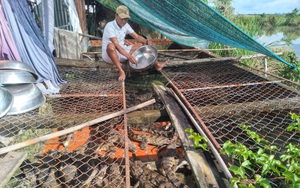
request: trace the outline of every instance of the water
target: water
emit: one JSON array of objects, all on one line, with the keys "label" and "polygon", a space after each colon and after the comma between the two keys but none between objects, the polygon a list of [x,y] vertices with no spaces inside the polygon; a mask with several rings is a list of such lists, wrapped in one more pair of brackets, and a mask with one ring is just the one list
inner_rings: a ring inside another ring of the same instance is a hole
[{"label": "water", "polygon": [[298,58],[299,61],[300,59],[300,36],[295,40],[293,40],[291,45],[288,45],[283,41],[284,37],[283,33],[279,33],[269,36],[263,35],[255,39],[259,42],[263,44],[269,48],[278,47],[286,47],[295,52]]}]

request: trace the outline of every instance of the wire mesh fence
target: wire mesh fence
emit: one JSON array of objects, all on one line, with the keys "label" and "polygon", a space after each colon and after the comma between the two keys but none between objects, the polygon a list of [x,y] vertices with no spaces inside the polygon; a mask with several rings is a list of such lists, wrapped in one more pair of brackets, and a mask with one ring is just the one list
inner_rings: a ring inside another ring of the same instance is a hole
[{"label": "wire mesh fence", "polygon": [[276,155],[284,153],[289,142],[299,147],[299,140],[300,136],[297,131],[287,131],[287,127],[294,121],[291,118],[291,113],[299,114],[300,99],[299,84],[290,82],[285,79],[250,68],[235,61],[223,61],[221,62],[197,63],[182,66],[168,67],[163,70],[163,73],[180,96],[185,103],[191,110],[201,126],[216,148],[220,151],[223,145],[227,141],[238,142],[245,145],[254,151],[258,150],[259,144],[253,141],[240,126],[243,125],[248,125],[250,130],[256,132],[260,137],[269,141],[269,144],[277,146]]},{"label": "wire mesh fence", "polygon": [[[26,158],[4,187],[123,187],[137,186],[142,187],[153,186],[151,187],[165,186],[172,187],[181,186],[180,182],[174,174],[178,168],[186,171],[192,176],[187,164],[178,167],[178,164],[184,160],[180,139],[176,136],[174,127],[167,118],[161,122],[152,120],[147,123],[128,123],[126,116],[121,115],[104,120],[60,136],[54,136],[50,139],[40,141],[34,144],[29,144],[15,151],[20,152],[27,152]],[[117,80],[118,74],[110,69],[91,69],[60,67],[59,71],[62,78],[69,82],[62,86],[59,94],[47,95],[46,102],[39,108],[28,112],[16,115],[8,115],[1,118],[0,123],[0,139],[1,143],[0,150],[12,146],[29,141],[36,138],[40,138],[46,135],[52,135],[92,121],[98,118],[123,110],[126,104],[129,108],[157,97],[149,89],[149,79],[162,78],[154,74],[147,78],[139,77],[138,81],[133,81],[137,78],[128,78],[127,84],[128,89],[125,93],[125,84]],[[158,102],[138,109],[141,111],[154,110],[163,110],[163,104]],[[167,152],[164,148],[168,145],[173,145],[173,149]],[[190,180],[191,187],[195,187],[195,182]],[[142,89],[134,92],[133,86]],[[0,158],[4,158],[6,154],[2,154]]]},{"label": "wire mesh fence", "polygon": [[[158,102],[140,109],[141,113],[148,110],[164,110],[164,106],[152,90],[151,81],[158,81],[172,86],[199,122],[214,145],[219,151],[226,141],[238,141],[256,151],[259,147],[240,126],[244,124],[249,125],[249,129],[268,141],[270,145],[277,145],[277,154],[284,153],[289,142],[299,146],[299,132],[286,130],[292,121],[290,113],[299,113],[299,85],[282,78],[247,67],[235,61],[220,61],[222,62],[194,63],[165,67],[162,72],[164,76],[156,73],[131,73],[126,80],[126,84],[117,81],[118,73],[108,69],[88,69],[59,67],[60,76],[69,82],[62,87],[60,93],[47,96],[46,102],[39,108],[19,115],[8,115],[1,118],[0,123],[0,134],[1,148],[9,146],[46,135],[56,133],[124,109],[124,107],[132,107],[155,97]],[[67,134],[36,143],[17,150],[28,153],[26,159],[10,179],[5,187],[128,187],[132,186],[143,187],[151,186],[156,187],[162,186],[177,187],[183,183],[191,187],[196,187],[191,170],[188,164],[180,165],[185,160],[181,142],[172,123],[169,119],[155,120],[145,123],[128,123],[126,116],[117,116],[80,129]],[[201,52],[194,53],[182,50],[172,54],[173,59],[210,58],[209,54]],[[178,180],[178,170],[190,176]],[[171,54],[165,53],[160,57],[166,59]]]},{"label": "wire mesh fence", "polygon": [[[125,150],[124,117],[120,116],[96,124],[68,134],[51,139],[47,141],[27,146],[17,151],[27,151],[27,157],[20,167],[7,184],[6,187],[59,187],[63,186],[72,187],[88,187],[92,186],[106,187],[110,186],[117,187],[125,187]],[[123,109],[123,87],[121,83],[116,80],[117,74],[103,69],[99,71],[67,68],[62,68],[60,71],[61,76],[69,82],[62,87],[60,94],[48,96],[46,102],[39,108],[23,114],[2,117],[0,122],[1,132],[1,141],[4,146],[8,146],[19,143],[38,137],[66,129]]]}]

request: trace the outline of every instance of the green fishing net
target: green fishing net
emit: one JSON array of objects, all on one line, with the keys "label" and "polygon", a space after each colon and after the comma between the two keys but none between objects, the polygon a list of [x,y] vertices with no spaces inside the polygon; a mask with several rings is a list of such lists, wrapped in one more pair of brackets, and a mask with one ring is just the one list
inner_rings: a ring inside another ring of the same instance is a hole
[{"label": "green fishing net", "polygon": [[207,41],[211,41],[224,44],[230,46],[244,49],[260,53],[276,59],[294,68],[295,67],[258,42],[219,13],[204,2],[200,0],[120,0],[98,0],[102,5],[114,11],[118,5],[123,4],[129,8],[131,12],[131,20],[139,24],[155,30],[171,40],[180,44],[201,48]]}]

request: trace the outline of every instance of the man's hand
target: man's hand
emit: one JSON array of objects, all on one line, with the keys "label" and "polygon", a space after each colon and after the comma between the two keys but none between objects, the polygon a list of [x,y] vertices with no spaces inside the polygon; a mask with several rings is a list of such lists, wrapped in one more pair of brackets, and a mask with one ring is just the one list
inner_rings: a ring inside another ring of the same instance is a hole
[{"label": "man's hand", "polygon": [[124,81],[126,77],[126,75],[124,71],[122,70],[123,71],[119,71],[119,75],[118,80],[120,81]]},{"label": "man's hand", "polygon": [[131,63],[136,64],[137,64],[137,62],[136,58],[132,55],[130,55],[128,59]]}]

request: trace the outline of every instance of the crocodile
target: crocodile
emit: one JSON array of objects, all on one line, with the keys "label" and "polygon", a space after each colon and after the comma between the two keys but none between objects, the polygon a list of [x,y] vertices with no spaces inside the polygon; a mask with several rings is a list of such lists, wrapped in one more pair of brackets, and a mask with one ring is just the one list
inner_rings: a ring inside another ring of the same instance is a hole
[{"label": "crocodile", "polygon": [[[124,134],[120,134],[120,132],[114,129],[111,129],[109,133],[108,134],[108,138],[109,142],[111,142],[116,145],[122,148],[125,148],[125,136]],[[133,152],[134,154],[137,150],[137,149],[135,145],[128,139],[127,138],[128,143],[128,147],[129,151]]]},{"label": "crocodile", "polygon": [[[58,149],[59,149],[61,145],[65,150],[68,150],[71,142],[74,138],[75,133],[71,133],[69,134],[68,134],[60,136],[59,137],[57,148]],[[57,131],[61,131],[65,129],[63,127],[59,127],[58,126]]]},{"label": "crocodile", "polygon": [[162,124],[159,122],[155,123],[143,124],[132,124],[130,125],[130,129],[131,129],[142,132],[147,132],[153,134],[155,134],[167,137],[172,136],[172,135],[174,132],[175,131],[174,126],[171,126],[171,123],[166,124],[168,125],[162,126],[158,126]]},{"label": "crocodile", "polygon": [[93,180],[92,181],[92,186],[90,187],[103,187],[103,182],[105,177],[107,173],[107,171],[108,165],[102,165],[101,164],[100,169]]},{"label": "crocodile", "polygon": [[170,180],[176,187],[181,188],[188,188],[188,186],[180,182],[176,176],[175,172],[176,172],[178,162],[177,161],[174,157],[164,157],[161,159],[160,168],[160,172]]},{"label": "crocodile", "polygon": [[76,166],[72,164],[64,164],[66,165],[62,165],[59,170],[61,172],[61,176],[60,180],[61,184],[66,186],[70,184],[70,183],[76,176],[77,170],[77,166]]},{"label": "crocodile", "polygon": [[149,188],[153,187],[166,188],[175,188],[175,187],[171,181],[166,177],[155,171],[150,169],[147,165],[142,162],[138,160],[133,162],[131,160],[130,163],[130,171],[132,175],[135,179],[137,181],[137,185],[134,186],[137,187],[141,187],[145,188],[145,187]]},{"label": "crocodile", "polygon": [[103,187],[111,188],[122,187],[126,187],[125,184],[124,175],[122,174],[120,164],[116,163],[112,163],[109,167],[107,171],[107,175],[105,179],[103,181],[105,186]]},{"label": "crocodile", "polygon": [[114,157],[117,151],[115,145],[111,142],[102,142],[102,144],[101,142],[95,152],[98,154],[100,154],[102,158],[110,158]]},{"label": "crocodile", "polygon": [[[155,96],[153,92],[154,91],[143,90],[145,91],[134,91],[130,93],[126,93],[126,103],[128,107],[130,107],[141,103],[149,100],[156,97]],[[157,102],[153,104],[146,107],[144,107],[140,110],[163,110],[164,108],[164,106],[162,102],[158,101]]]},{"label": "crocodile", "polygon": [[[167,137],[162,136],[158,135],[154,135],[146,133],[142,134],[135,134],[130,128],[129,130],[129,138],[136,141],[141,142],[141,146],[148,144],[156,146],[163,146],[171,144],[171,140]],[[144,149],[144,147],[141,147],[141,149]]]},{"label": "crocodile", "polygon": [[36,187],[37,185],[37,179],[36,175],[38,172],[38,167],[40,164],[36,162],[32,163],[31,163],[29,159],[27,159],[20,165],[20,169],[22,172],[20,177],[21,177],[20,185],[24,187]]}]

